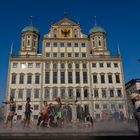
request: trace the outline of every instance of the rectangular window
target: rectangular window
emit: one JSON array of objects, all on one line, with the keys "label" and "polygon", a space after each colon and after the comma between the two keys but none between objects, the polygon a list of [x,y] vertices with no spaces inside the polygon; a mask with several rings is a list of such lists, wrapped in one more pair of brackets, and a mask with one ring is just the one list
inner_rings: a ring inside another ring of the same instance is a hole
[{"label": "rectangular window", "polygon": [[80,88],[77,88],[76,91],[76,97],[79,98],[80,98],[81,94],[80,93]]},{"label": "rectangular window", "polygon": [[39,84],[40,82],[40,74],[35,74],[35,84]]},{"label": "rectangular window", "polygon": [[46,57],[50,57],[50,53],[46,53]]},{"label": "rectangular window", "polygon": [[36,63],[36,68],[40,68],[40,63]]},{"label": "rectangular window", "polygon": [[110,73],[108,76],[108,83],[112,83],[113,82],[112,79],[112,75]]},{"label": "rectangular window", "polygon": [[34,105],[34,110],[39,110],[39,105]]},{"label": "rectangular window", "polygon": [[12,84],[16,84],[16,74],[12,74],[11,84],[12,82]]},{"label": "rectangular window", "polygon": [[65,64],[63,62],[61,65],[61,69],[64,69],[65,68]]},{"label": "rectangular window", "polygon": [[115,75],[116,79],[116,83],[120,83],[120,75],[118,74]]},{"label": "rectangular window", "polygon": [[28,63],[28,68],[33,68],[33,63]]},{"label": "rectangular window", "polygon": [[71,43],[66,44],[69,46],[67,47],[71,47]]},{"label": "rectangular window", "polygon": [[72,68],[72,64],[70,62],[68,65],[69,70],[70,69]]},{"label": "rectangular window", "polygon": [[117,92],[118,97],[122,97],[122,94],[121,89],[118,89]]},{"label": "rectangular window", "polygon": [[57,83],[57,72],[53,72],[53,83]]},{"label": "rectangular window", "polygon": [[114,90],[110,90],[110,97],[114,97]]},{"label": "rectangular window", "polygon": [[106,98],[106,90],[104,89],[102,89],[102,97],[105,98]]},{"label": "rectangular window", "polygon": [[74,43],[74,47],[78,47],[78,43]]},{"label": "rectangular window", "polygon": [[79,67],[79,64],[75,64],[75,66],[78,70]]},{"label": "rectangular window", "polygon": [[87,98],[88,96],[88,89],[85,88],[84,91],[84,98]]},{"label": "rectangular window", "polygon": [[105,83],[105,76],[104,75],[100,75],[101,77],[101,83]]},{"label": "rectangular window", "polygon": [[72,83],[73,82],[72,79],[72,72],[68,72],[68,83]]},{"label": "rectangular window", "polygon": [[16,89],[11,89],[10,93],[10,97],[16,98],[15,97],[15,93]]},{"label": "rectangular window", "polygon": [[50,64],[48,63],[46,63],[46,69],[50,69]]},{"label": "rectangular window", "polygon": [[61,99],[65,99],[65,88],[61,88],[60,91],[60,93]]},{"label": "rectangular window", "polygon": [[104,67],[103,63],[101,63],[99,64],[100,68],[103,68]]},{"label": "rectangular window", "polygon": [[76,83],[80,83],[80,72],[76,72]]},{"label": "rectangular window", "polygon": [[80,44],[83,46],[81,47],[85,47],[85,43]]},{"label": "rectangular window", "polygon": [[84,63],[83,66],[83,68],[87,68],[87,64]]},{"label": "rectangular window", "polygon": [[119,109],[123,109],[123,104],[121,102],[119,105],[118,103]]},{"label": "rectangular window", "polygon": [[57,42],[55,42],[53,43],[54,47],[57,47]]},{"label": "rectangular window", "polygon": [[17,110],[22,110],[22,105],[18,105],[17,108]]},{"label": "rectangular window", "polygon": [[29,98],[27,97],[31,98],[31,89],[27,89],[26,94],[26,98]]},{"label": "rectangular window", "polygon": [[48,84],[50,83],[50,74],[51,73],[47,72],[45,74],[45,83]]},{"label": "rectangular window", "polygon": [[35,89],[34,92],[34,98],[37,98],[35,99],[39,98],[39,89]]},{"label": "rectangular window", "polygon": [[58,89],[57,88],[53,88],[52,95],[53,93],[52,98],[55,99],[57,97],[58,93]]},{"label": "rectangular window", "polygon": [[17,63],[13,63],[13,68],[17,68]]},{"label": "rectangular window", "polygon": [[95,68],[96,68],[96,63],[92,63],[92,67]]},{"label": "rectangular window", "polygon": [[19,99],[22,99],[23,97],[23,89],[19,89],[18,96]]},{"label": "rectangular window", "polygon": [[82,53],[82,57],[86,57],[86,53]]},{"label": "rectangular window", "polygon": [[83,72],[83,83],[88,83],[87,72]]},{"label": "rectangular window", "polygon": [[65,72],[61,72],[61,83],[65,83]]},{"label": "rectangular window", "polygon": [[68,98],[71,99],[73,98],[73,90],[74,89],[70,88],[68,90]]},{"label": "rectangular window", "polygon": [[64,53],[61,53],[61,57],[64,57]]},{"label": "rectangular window", "polygon": [[98,89],[94,89],[94,97],[97,98],[99,97]]},{"label": "rectangular window", "polygon": [[31,84],[32,82],[32,74],[28,74],[27,77],[27,84]]},{"label": "rectangular window", "polygon": [[57,53],[53,53],[53,57],[57,57]]},{"label": "rectangular window", "polygon": [[60,44],[61,47],[64,47],[64,43],[62,41]]},{"label": "rectangular window", "polygon": [[110,68],[111,67],[111,63],[107,63],[107,67]]},{"label": "rectangular window", "polygon": [[57,64],[55,62],[53,65],[53,69],[57,69]]},{"label": "rectangular window", "polygon": [[118,67],[118,63],[114,63],[114,67],[117,68]]},{"label": "rectangular window", "polygon": [[93,83],[97,83],[98,82],[97,79],[97,75],[95,75],[97,74],[93,75]]},{"label": "rectangular window", "polygon": [[75,53],[75,57],[79,57],[79,53]]},{"label": "rectangular window", "polygon": [[49,99],[50,95],[50,91],[49,88],[45,88],[44,98],[47,99]]},{"label": "rectangular window", "polygon": [[50,47],[50,42],[46,42],[46,47]]},{"label": "rectangular window", "polygon": [[72,57],[72,54],[70,53],[68,53],[68,57]]},{"label": "rectangular window", "polygon": [[19,76],[19,84],[24,84],[24,74],[22,72]]}]

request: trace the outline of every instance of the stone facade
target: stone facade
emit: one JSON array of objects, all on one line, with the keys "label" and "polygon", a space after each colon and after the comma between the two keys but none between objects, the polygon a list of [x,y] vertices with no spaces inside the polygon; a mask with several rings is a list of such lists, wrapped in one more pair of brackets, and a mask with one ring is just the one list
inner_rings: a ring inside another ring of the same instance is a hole
[{"label": "stone facade", "polygon": [[122,60],[120,54],[116,56],[112,56],[108,50],[106,46],[106,32],[103,30],[97,30],[101,27],[94,26],[91,30],[88,36],[82,33],[81,30],[80,25],[74,22],[67,18],[63,18],[63,19],[51,25],[49,32],[43,36],[42,47],[42,53],[38,53],[39,32],[33,28],[33,25],[27,28],[22,31],[21,43],[21,47],[18,57],[11,54],[9,62],[9,66],[7,86],[7,91],[6,100],[13,96],[16,102],[17,108],[17,119],[20,120],[24,118],[25,103],[27,97],[31,97],[31,104],[33,108],[33,112],[32,115],[33,119],[37,119],[39,114],[41,105],[44,100],[46,100],[50,103],[56,104],[55,99],[57,97],[61,97],[63,105],[69,105],[71,112],[72,120],[75,121],[78,117],[78,113],[86,116],[89,112],[96,120],[102,120],[102,113],[105,112],[110,114],[116,111],[122,111],[127,119],[127,105],[123,74],[122,65]]}]

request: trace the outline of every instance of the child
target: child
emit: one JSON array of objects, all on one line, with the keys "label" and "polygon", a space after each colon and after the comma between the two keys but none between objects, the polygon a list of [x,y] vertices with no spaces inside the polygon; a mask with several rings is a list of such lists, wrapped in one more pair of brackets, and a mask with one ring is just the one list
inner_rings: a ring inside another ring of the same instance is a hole
[{"label": "child", "polygon": [[16,104],[13,99],[13,96],[12,98],[11,96],[10,101],[6,101],[2,103],[7,104],[9,104],[9,111],[10,111],[7,117],[6,123],[6,127],[7,127],[9,120],[10,122],[10,128],[12,128],[12,123],[14,115],[16,115],[15,110],[16,112]]},{"label": "child", "polygon": [[30,104],[30,98],[28,97],[26,101],[27,101],[25,107],[25,115],[24,128],[27,122],[27,127],[29,128],[30,121],[31,115],[31,111],[32,113],[31,109],[33,109]]}]

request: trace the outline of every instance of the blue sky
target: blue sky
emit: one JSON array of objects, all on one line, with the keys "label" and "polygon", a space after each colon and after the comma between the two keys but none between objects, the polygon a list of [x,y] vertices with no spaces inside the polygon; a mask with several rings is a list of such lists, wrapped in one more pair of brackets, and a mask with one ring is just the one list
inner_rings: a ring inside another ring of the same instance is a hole
[{"label": "blue sky", "polygon": [[[49,26],[52,22],[56,22],[64,17],[64,11],[67,11],[68,17],[76,22],[80,22],[83,33],[87,34],[92,26],[94,26],[94,16],[97,16],[97,23],[103,27],[104,27],[107,32],[107,46],[113,56],[117,54],[117,44],[119,43],[120,48],[123,61],[123,69],[124,73],[125,81],[126,82],[133,78],[140,78],[140,62],[137,61],[140,57],[140,1],[138,0],[21,0],[0,0],[0,50],[1,48],[0,55],[0,103],[3,99],[5,94],[6,88],[7,76],[9,55],[10,49],[12,42],[14,43],[14,54],[18,54],[20,47],[21,31],[25,26],[29,24],[30,16],[34,16],[33,23],[40,31],[41,37],[48,32]],[[40,40],[40,51],[41,49],[41,38]]]}]

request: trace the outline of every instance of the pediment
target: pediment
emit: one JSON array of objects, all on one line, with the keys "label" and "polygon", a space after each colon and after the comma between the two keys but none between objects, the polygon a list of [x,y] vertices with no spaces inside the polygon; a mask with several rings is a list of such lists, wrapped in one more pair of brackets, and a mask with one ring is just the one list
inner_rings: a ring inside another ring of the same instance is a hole
[{"label": "pediment", "polygon": [[51,25],[54,26],[76,26],[80,25],[67,18],[63,18],[63,19]]}]

